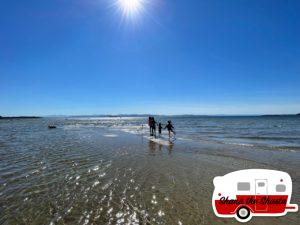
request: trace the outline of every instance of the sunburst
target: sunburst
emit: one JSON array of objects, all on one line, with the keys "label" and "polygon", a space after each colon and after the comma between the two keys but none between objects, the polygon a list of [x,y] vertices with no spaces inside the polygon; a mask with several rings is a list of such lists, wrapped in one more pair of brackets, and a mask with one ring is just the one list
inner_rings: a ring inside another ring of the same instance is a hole
[{"label": "sunburst", "polygon": [[124,18],[125,19],[134,20],[132,21],[137,20],[137,16],[138,18],[144,11],[145,5],[147,0],[116,0],[116,5],[120,11],[121,11]]}]

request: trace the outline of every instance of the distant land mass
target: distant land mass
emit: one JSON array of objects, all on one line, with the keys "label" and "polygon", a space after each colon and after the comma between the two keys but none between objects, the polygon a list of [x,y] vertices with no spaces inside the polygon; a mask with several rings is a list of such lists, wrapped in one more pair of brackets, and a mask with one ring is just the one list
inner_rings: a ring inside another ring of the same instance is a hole
[{"label": "distant land mass", "polygon": [[[296,114],[275,114],[255,115],[220,115],[222,114],[214,115],[198,115],[190,114],[176,115],[172,115],[172,117],[199,117],[199,116],[203,117],[230,116],[228,117],[235,116],[252,116],[271,117],[276,117],[295,116],[300,116],[300,113]],[[99,115],[73,115],[69,116],[65,115],[56,116],[58,115],[52,116],[45,116],[48,117],[71,117],[69,118],[75,117],[73,118],[80,117],[112,117],[110,118],[117,117],[147,117],[151,114],[119,114],[113,115],[101,114]],[[0,116],[0,120],[3,119],[37,119],[42,118],[44,117],[38,116]],[[152,115],[155,116],[169,116],[167,115]]]},{"label": "distant land mass", "polygon": [[294,116],[300,116],[300,112],[299,114],[267,114],[263,115],[251,114],[242,115],[236,114],[238,115],[217,114],[210,115],[192,114],[182,114],[174,115],[154,114],[102,114],[96,115],[98,114],[92,115],[79,115],[63,116],[66,117],[90,117],[134,117],[139,117],[158,116],[163,116],[182,117],[234,117],[236,116],[241,117],[245,117],[252,116],[256,117],[258,116],[267,117]]},{"label": "distant land mass", "polygon": [[300,116],[300,112],[299,114],[274,114],[266,115],[262,115],[260,116],[267,117],[277,117],[292,116]]},{"label": "distant land mass", "polygon": [[10,117],[3,116],[5,117],[0,116],[0,119],[36,119],[41,118],[43,117],[33,116],[8,116]]}]

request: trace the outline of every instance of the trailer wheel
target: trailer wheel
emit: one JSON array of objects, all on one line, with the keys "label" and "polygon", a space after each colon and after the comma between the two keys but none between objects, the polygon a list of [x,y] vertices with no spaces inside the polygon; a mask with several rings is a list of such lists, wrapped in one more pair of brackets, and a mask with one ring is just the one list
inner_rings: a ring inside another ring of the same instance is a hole
[{"label": "trailer wheel", "polygon": [[242,207],[238,209],[236,215],[237,213],[237,217],[241,220],[247,220],[251,214],[250,215],[250,210],[246,207],[242,206],[244,207]]}]

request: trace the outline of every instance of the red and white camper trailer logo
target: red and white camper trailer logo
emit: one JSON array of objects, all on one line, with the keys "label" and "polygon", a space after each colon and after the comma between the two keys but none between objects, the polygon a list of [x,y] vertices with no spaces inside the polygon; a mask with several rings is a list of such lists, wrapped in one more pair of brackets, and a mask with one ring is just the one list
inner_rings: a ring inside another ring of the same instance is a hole
[{"label": "red and white camper trailer logo", "polygon": [[228,218],[234,217],[241,222],[247,222],[254,216],[282,216],[287,214],[287,212],[294,212],[298,211],[298,204],[290,204],[290,202],[292,191],[292,180],[288,173],[280,171],[261,169],[250,169],[248,170],[242,170],[229,173],[221,177],[215,177],[213,181],[215,187],[212,199],[212,205],[216,216]]}]

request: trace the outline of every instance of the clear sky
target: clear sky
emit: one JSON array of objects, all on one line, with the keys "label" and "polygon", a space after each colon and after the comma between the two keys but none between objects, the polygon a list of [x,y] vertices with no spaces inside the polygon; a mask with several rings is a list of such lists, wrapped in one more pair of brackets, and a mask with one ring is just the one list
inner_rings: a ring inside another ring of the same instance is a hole
[{"label": "clear sky", "polygon": [[300,113],[300,1],[293,0],[140,0],[138,10],[124,12],[124,7],[116,0],[53,0],[49,1],[33,0],[0,0],[0,115],[52,115],[142,113],[177,114],[233,114]]}]

